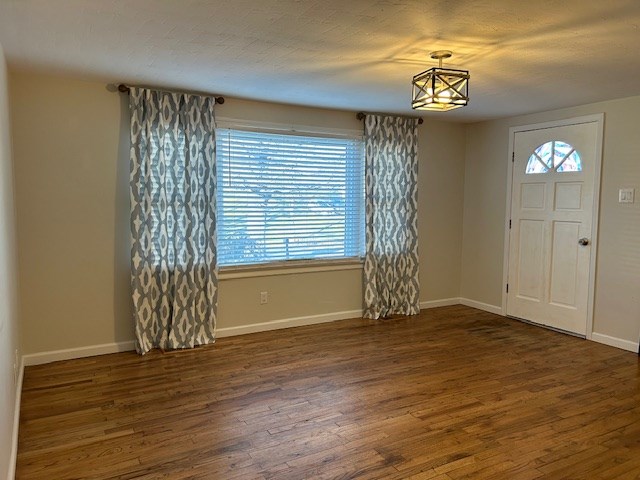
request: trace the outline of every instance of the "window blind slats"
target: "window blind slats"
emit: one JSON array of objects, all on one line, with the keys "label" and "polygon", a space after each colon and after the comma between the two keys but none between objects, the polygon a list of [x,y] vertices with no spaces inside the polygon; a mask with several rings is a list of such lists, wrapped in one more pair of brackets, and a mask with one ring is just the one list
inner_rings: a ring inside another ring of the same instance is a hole
[{"label": "window blind slats", "polygon": [[219,265],[244,265],[289,260],[360,257],[364,250],[364,163],[362,140],[354,139],[280,134],[227,129],[216,130],[217,137],[218,211],[217,224]]}]

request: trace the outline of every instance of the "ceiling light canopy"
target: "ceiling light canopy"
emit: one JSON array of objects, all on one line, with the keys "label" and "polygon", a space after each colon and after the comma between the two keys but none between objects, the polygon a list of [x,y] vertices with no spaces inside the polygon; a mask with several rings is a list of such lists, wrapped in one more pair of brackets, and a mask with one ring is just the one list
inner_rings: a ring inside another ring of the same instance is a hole
[{"label": "ceiling light canopy", "polygon": [[439,60],[439,65],[423,72],[413,77],[412,108],[416,110],[443,111],[449,111],[467,105],[469,100],[468,91],[469,71],[465,70],[442,68],[442,60],[452,56],[452,51],[435,51],[430,54],[431,58]]}]

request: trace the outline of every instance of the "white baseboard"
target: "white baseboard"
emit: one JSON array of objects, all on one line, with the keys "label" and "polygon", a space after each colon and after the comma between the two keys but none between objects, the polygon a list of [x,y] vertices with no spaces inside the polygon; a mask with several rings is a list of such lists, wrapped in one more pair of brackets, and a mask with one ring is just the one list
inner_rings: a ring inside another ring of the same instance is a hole
[{"label": "white baseboard", "polygon": [[443,299],[436,300],[424,301],[420,302],[420,309],[427,309],[439,307],[457,305],[461,303],[458,297]]},{"label": "white baseboard", "polygon": [[123,342],[112,343],[83,347],[30,354],[23,356],[23,362],[25,366],[38,365],[57,361],[81,358],[100,355],[130,351],[135,349],[134,341],[127,341]]},{"label": "white baseboard", "polygon": [[[346,319],[362,317],[362,310],[352,310],[316,315],[289,318],[234,327],[217,328],[216,336],[220,338],[238,335],[323,323]],[[38,365],[52,362],[134,350],[135,346],[133,340],[124,342],[112,343],[30,354],[24,355],[22,359],[24,366]],[[424,309],[461,304],[466,305],[494,313],[501,314],[501,308],[467,299],[455,298],[426,301],[420,302],[420,307]]]},{"label": "white baseboard", "polygon": [[[216,336],[220,338],[246,334],[329,322],[346,319],[362,317],[362,310],[352,310],[316,315],[289,318],[234,327],[217,328]],[[133,341],[120,342],[61,350],[24,355],[23,362],[25,366],[39,365],[52,362],[134,350],[135,346]],[[421,302],[420,307],[425,308],[454,305],[460,303],[458,297],[440,300]]]},{"label": "white baseboard", "polygon": [[[361,309],[316,315],[290,318],[252,324],[235,327],[228,327],[218,328],[216,332],[216,337],[220,338],[272,330],[330,322],[340,320],[355,318],[361,318],[363,313]],[[459,298],[449,298],[445,299],[420,302],[420,308],[423,309],[455,305],[460,303]]]},{"label": "white baseboard", "polygon": [[317,324],[353,318],[362,318],[362,310],[351,310],[317,315],[289,318],[234,327],[225,327],[216,329],[216,337],[219,338],[280,329]]},{"label": "white baseboard", "polygon": [[636,353],[638,352],[638,343],[598,333],[594,332],[591,335],[591,340],[600,343],[610,346],[615,347],[626,350]]},{"label": "white baseboard", "polygon": [[7,480],[14,480],[17,461],[18,439],[21,399],[22,387],[24,375],[24,359],[22,358],[20,362],[17,381],[15,387],[16,391],[15,393],[14,414],[13,427],[9,465]]},{"label": "white baseboard", "polygon": [[463,305],[478,309],[499,315],[503,315],[502,307],[497,306],[465,298],[460,298],[460,303]]}]

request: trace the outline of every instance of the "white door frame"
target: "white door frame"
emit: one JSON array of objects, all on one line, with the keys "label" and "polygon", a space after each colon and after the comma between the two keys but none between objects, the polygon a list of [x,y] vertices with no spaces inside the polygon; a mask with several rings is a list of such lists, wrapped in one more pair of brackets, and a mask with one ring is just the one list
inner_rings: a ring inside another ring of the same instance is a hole
[{"label": "white door frame", "polygon": [[509,131],[509,139],[506,210],[504,230],[504,256],[503,263],[502,308],[503,314],[507,316],[507,297],[506,286],[508,282],[510,241],[510,227],[513,180],[513,166],[515,133],[521,132],[588,123],[598,123],[598,129],[596,147],[596,152],[594,182],[594,191],[592,213],[591,253],[589,269],[586,338],[591,340],[593,329],[593,314],[597,249],[600,196],[604,117],[604,113],[596,114],[534,124],[511,127]]}]

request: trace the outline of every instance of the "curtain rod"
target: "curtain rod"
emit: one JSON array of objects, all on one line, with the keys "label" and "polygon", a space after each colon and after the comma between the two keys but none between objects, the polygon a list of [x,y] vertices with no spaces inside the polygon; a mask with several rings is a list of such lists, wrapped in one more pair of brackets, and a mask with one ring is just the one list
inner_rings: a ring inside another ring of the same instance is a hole
[{"label": "curtain rod", "polygon": [[[364,118],[368,115],[388,115],[388,113],[379,113],[381,114],[375,113],[371,113],[359,112],[357,113],[356,114],[356,118],[359,120],[364,120]],[[424,121],[421,117],[417,117],[418,119],[418,125],[423,125]],[[403,118],[417,118],[415,117],[408,117],[405,115],[396,115]]]},{"label": "curtain rod", "polygon": [[[122,93],[126,93],[129,94],[130,92],[130,86],[124,84],[120,84],[117,86],[117,90]],[[222,96],[215,96],[215,103],[218,104],[224,104],[226,99]]]},{"label": "curtain rod", "polygon": [[[369,114],[374,114],[372,113],[359,112],[355,115],[358,120],[362,120]],[[418,123],[418,124],[422,125],[424,121],[422,117],[417,117]],[[416,117],[405,116],[401,116],[401,117],[406,118],[410,118],[415,119]],[[380,114],[383,115],[389,115],[387,114]]]}]

